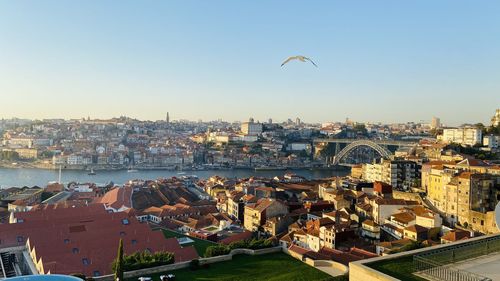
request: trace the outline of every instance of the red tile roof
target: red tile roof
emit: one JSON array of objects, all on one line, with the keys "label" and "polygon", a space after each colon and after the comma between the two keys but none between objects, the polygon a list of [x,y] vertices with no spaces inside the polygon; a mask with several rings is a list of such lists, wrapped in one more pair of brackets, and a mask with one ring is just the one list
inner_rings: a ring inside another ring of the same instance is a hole
[{"label": "red tile roof", "polygon": [[470,232],[458,229],[457,229],[450,231],[441,237],[441,239],[446,241],[453,242],[470,238]]},{"label": "red tile roof", "polygon": [[132,193],[133,191],[131,186],[127,185],[120,188],[116,187],[107,192],[103,197],[98,200],[98,202],[103,204],[116,210],[117,210],[124,206],[128,208],[132,208],[131,199]]},{"label": "red tile roof", "polygon": [[219,241],[219,243],[221,243],[227,245],[233,242],[245,240],[248,240],[252,238],[252,232],[245,230],[245,231],[228,237]]},{"label": "red tile roof", "polygon": [[294,245],[291,245],[288,250],[298,254],[303,255],[309,252],[310,250]]},{"label": "red tile roof", "polygon": [[[92,276],[97,271],[102,275],[111,273],[110,265],[115,257],[119,240],[123,238],[125,254],[129,254],[148,249],[153,252],[160,251],[174,252],[176,262],[192,260],[198,257],[193,247],[182,248],[175,238],[165,239],[161,231],[152,231],[147,224],[140,223],[133,217],[124,212],[114,213],[109,213],[99,204],[93,204],[86,207],[53,208],[22,213],[16,213],[16,218],[24,221],[20,223],[0,225],[0,230],[2,241],[1,247],[8,247],[28,244],[31,248],[35,248],[37,259],[42,259],[44,270],[53,274],[69,274],[82,272],[88,276]],[[88,259],[89,265],[83,265],[83,259]]]}]

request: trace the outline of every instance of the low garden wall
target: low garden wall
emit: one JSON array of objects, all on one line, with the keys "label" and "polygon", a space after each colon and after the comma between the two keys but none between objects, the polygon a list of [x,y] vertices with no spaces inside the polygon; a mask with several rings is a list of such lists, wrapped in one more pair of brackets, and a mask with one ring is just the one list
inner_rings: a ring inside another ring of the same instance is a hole
[{"label": "low garden wall", "polygon": [[[279,246],[275,247],[255,250],[247,249],[236,249],[232,250],[229,254],[214,257],[206,258],[200,258],[199,261],[200,265],[216,263],[219,262],[232,260],[233,256],[238,254],[255,255],[262,255],[272,253],[281,252],[282,248]],[[166,265],[143,269],[132,271],[124,272],[124,278],[130,278],[150,275],[152,274],[176,270],[179,269],[186,268],[190,266],[190,261],[185,261],[187,262],[182,262]],[[100,281],[113,281],[115,275],[105,275],[107,276],[94,277],[94,279]]]}]

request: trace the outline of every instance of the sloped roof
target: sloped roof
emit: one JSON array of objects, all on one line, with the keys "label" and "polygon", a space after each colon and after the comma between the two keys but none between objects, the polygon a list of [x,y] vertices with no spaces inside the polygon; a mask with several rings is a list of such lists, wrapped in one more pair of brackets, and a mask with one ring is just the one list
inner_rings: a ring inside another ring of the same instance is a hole
[{"label": "sloped roof", "polygon": [[413,225],[405,227],[405,230],[410,231],[416,233],[426,233],[429,229],[425,227],[418,225],[414,224],[416,225]]},{"label": "sloped roof", "polygon": [[[167,251],[174,253],[176,262],[186,261],[199,257],[193,247],[181,248],[175,238],[166,239],[160,231],[152,231],[147,224],[140,223],[133,217],[124,212],[108,213],[101,204],[93,204],[85,207],[76,207],[48,209],[20,213],[16,213],[16,218],[23,219],[22,223],[0,225],[0,233],[2,233],[2,247],[8,247],[22,245],[29,239],[29,245],[36,248],[37,259],[42,259],[43,266],[46,271],[50,270],[52,274],[69,274],[81,272],[91,277],[96,270],[102,275],[111,273],[110,265],[115,257],[119,240],[123,238],[125,254],[129,254],[147,249],[152,252]],[[87,259],[88,265],[83,264],[83,259]]]},{"label": "sloped roof", "polygon": [[450,231],[441,237],[442,240],[450,241],[451,242],[455,242],[460,240],[469,239],[470,237],[470,233],[467,231],[462,230],[458,229],[455,229]]},{"label": "sloped roof", "polygon": [[117,210],[124,206],[128,208],[132,208],[131,198],[133,190],[131,186],[127,185],[123,187],[116,187],[107,192],[98,202],[103,204],[116,210]]}]

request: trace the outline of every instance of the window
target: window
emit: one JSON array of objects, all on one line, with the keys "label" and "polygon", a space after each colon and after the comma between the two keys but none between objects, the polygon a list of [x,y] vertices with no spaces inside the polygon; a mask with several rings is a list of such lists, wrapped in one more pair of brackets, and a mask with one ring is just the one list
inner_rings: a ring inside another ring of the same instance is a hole
[{"label": "window", "polygon": [[21,236],[17,236],[17,242],[22,243],[24,240],[25,239]]},{"label": "window", "polygon": [[83,258],[82,261],[83,265],[89,265],[89,260],[87,258]]},{"label": "window", "polygon": [[100,276],[100,272],[98,271],[94,271],[93,274],[94,277],[96,277]]},{"label": "window", "polygon": [[121,231],[120,234],[120,236],[125,236],[125,232],[123,231]]},{"label": "window", "polygon": [[64,239],[64,243],[67,244],[71,241],[68,239]]},{"label": "window", "polygon": [[128,219],[124,218],[126,219],[122,219],[122,224],[124,225],[128,225],[130,223]]},{"label": "window", "polygon": [[137,243],[137,240],[133,239],[132,241],[131,239],[131,244],[134,245],[138,244]]},{"label": "window", "polygon": [[78,254],[79,253],[79,249],[77,248],[73,248],[72,250],[73,254]]}]

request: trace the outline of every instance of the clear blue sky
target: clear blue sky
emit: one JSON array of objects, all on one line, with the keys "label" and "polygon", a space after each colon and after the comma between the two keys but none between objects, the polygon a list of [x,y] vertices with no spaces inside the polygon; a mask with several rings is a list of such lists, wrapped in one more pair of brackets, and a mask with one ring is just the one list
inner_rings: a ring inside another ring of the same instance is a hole
[{"label": "clear blue sky", "polygon": [[[299,118],[305,121],[316,122],[343,120],[347,117],[359,121],[403,122],[425,120],[438,115],[444,123],[487,122],[500,105],[500,1],[427,0],[303,1],[182,0],[174,1],[0,1],[0,117],[17,117],[40,118],[54,117],[77,118],[87,116],[102,118],[123,115],[144,119],[164,119],[168,110],[172,118],[242,120],[252,116],[257,120]],[[309,55],[319,67],[294,61],[280,69],[280,64],[288,55]]]}]

